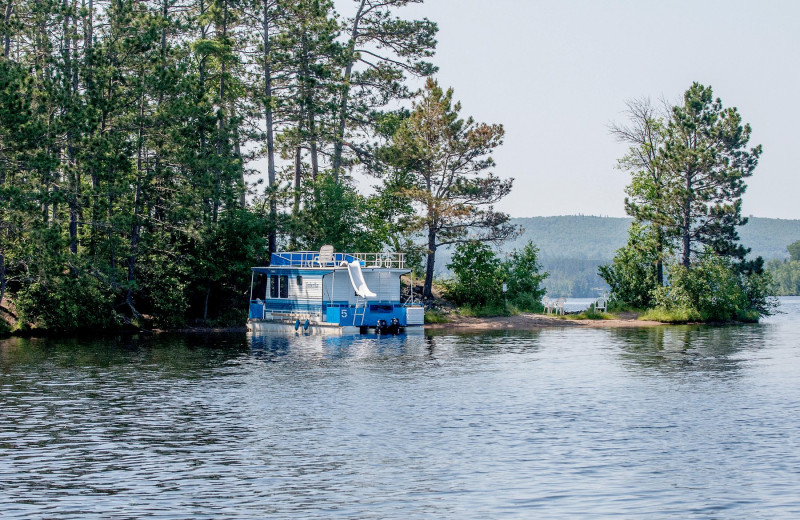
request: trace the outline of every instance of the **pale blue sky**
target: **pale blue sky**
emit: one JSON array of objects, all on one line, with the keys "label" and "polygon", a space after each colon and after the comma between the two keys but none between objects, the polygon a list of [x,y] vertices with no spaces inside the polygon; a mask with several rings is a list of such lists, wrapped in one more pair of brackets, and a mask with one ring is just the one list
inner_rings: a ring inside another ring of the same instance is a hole
[{"label": "pale blue sky", "polygon": [[[494,154],[498,175],[516,178],[514,192],[498,206],[516,217],[569,214],[624,216],[623,199],[628,176],[615,168],[616,160],[626,149],[607,132],[610,121],[624,121],[625,100],[638,97],[679,99],[694,80],[712,87],[725,106],[736,106],[753,128],[752,144],[762,144],[765,150],[744,198],[744,213],[763,217],[800,218],[800,182],[797,167],[800,79],[800,1],[697,1],[625,1],[427,0],[424,4],[405,8],[407,17],[426,17],[440,24],[439,43],[435,63],[441,68],[437,77],[443,86],[453,86],[466,114],[486,123],[502,123],[507,131],[504,145]],[[350,1],[336,0],[341,13],[349,13]]]}]

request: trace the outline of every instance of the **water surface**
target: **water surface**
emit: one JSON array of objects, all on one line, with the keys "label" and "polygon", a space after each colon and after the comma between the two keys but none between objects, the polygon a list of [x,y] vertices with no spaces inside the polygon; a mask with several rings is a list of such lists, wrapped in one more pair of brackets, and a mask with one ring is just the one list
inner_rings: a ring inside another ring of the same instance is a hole
[{"label": "water surface", "polygon": [[239,334],[139,337],[97,340],[12,339],[0,341],[0,511],[2,518],[603,518],[798,518],[800,509],[800,298],[782,299],[785,312],[758,325],[624,329],[557,328],[528,332],[384,338],[368,337],[341,338],[254,336]]}]

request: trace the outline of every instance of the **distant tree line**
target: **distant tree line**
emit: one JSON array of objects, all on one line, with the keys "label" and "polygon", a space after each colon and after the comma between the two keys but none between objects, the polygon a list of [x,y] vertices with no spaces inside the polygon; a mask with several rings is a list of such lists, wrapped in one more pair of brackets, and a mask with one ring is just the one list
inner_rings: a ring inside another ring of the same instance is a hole
[{"label": "distant tree line", "polygon": [[[495,242],[515,233],[506,216],[491,207],[511,189],[511,182],[492,175],[491,151],[502,143],[503,127],[462,118],[452,90],[443,90],[432,77],[437,24],[402,17],[403,7],[422,0],[354,0],[355,15],[343,19],[326,0],[1,0],[0,5],[0,295],[15,308],[21,323],[54,329],[95,328],[127,323],[177,326],[192,318],[221,322],[241,320],[251,265],[266,263],[275,249],[315,249],[328,242],[340,250],[401,250],[428,273],[425,290],[429,295],[436,248],[475,237]],[[377,188],[369,197],[357,191],[352,175],[357,170],[373,178]],[[421,90],[412,89],[408,79],[429,78]],[[265,180],[251,181],[257,167]]]},{"label": "distant tree line", "polygon": [[675,321],[755,320],[770,313],[773,304],[768,297],[772,290],[770,275],[765,272],[763,258],[745,259],[749,250],[739,243],[738,228],[748,221],[741,214],[741,200],[746,188],[745,180],[753,174],[762,150],[760,145],[748,148],[751,130],[735,108],[725,108],[709,87],[694,83],[684,94],[682,103],[658,109],[645,99],[628,103],[629,123],[612,127],[613,134],[630,146],[628,153],[619,161],[619,168],[631,174],[631,183],[627,186],[626,212],[634,218],[627,245],[619,249],[611,264],[600,267],[600,273],[611,288],[614,299],[625,304],[646,309],[656,309],[652,316]]},{"label": "distant tree line", "polygon": [[796,296],[800,295],[800,239],[786,247],[790,257],[786,260],[773,259],[767,263],[767,269],[772,276],[775,282],[776,294],[780,296]]}]

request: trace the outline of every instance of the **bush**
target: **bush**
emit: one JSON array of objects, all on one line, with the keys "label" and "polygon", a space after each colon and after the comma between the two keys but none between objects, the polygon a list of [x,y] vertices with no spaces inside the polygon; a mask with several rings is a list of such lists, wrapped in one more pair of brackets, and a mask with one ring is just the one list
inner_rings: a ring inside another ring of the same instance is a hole
[{"label": "bush", "polygon": [[85,274],[64,274],[50,278],[39,280],[23,287],[17,294],[16,303],[19,316],[19,323],[55,331],[66,331],[80,329],[105,329],[121,324],[121,320],[114,308],[114,296],[108,286],[95,278]]},{"label": "bush", "polygon": [[637,319],[647,321],[656,321],[664,323],[685,323],[699,321],[701,318],[699,312],[694,309],[678,308],[668,309],[661,307],[648,310]]},{"label": "bush", "polygon": [[[538,261],[538,249],[530,242],[520,250],[514,250],[507,261],[503,262],[498,259],[490,245],[473,241],[458,246],[448,267],[453,274],[453,278],[445,283],[446,294],[457,305],[469,307],[473,313],[478,309],[485,308],[486,315],[507,314],[506,301],[517,309],[528,312],[540,312],[543,308],[540,300],[546,291],[541,285],[548,273],[540,273],[541,267]],[[507,284],[507,293],[503,295],[502,288],[503,283]]]},{"label": "bush", "polygon": [[449,321],[446,315],[440,312],[432,310],[425,310],[424,321],[427,324],[437,324],[446,323]]},{"label": "bush", "polygon": [[547,290],[541,285],[548,276],[547,272],[541,272],[542,268],[538,260],[539,250],[532,242],[528,242],[521,250],[514,250],[507,261],[503,263],[503,269],[508,289],[506,297],[512,305],[525,312],[540,312],[544,309],[541,300]]},{"label": "bush", "polygon": [[484,243],[471,241],[457,246],[453,255],[452,260],[448,267],[453,274],[453,278],[444,282],[445,291],[448,298],[456,304],[461,306],[480,307],[503,302],[502,284],[503,280],[503,270],[491,247]]},{"label": "bush", "polygon": [[633,223],[629,231],[628,244],[617,251],[611,264],[598,267],[598,273],[609,286],[611,290],[611,299],[637,308],[648,308],[653,306],[653,291],[658,287],[657,274],[657,264],[658,258],[657,245],[652,235],[646,227]]},{"label": "bush", "polygon": [[467,305],[459,308],[458,313],[463,316],[476,317],[484,317],[507,316],[515,313],[511,311],[515,309],[513,306],[510,307],[498,302],[495,302],[484,305],[478,306],[473,306]]},{"label": "bush", "polygon": [[592,305],[587,309],[579,313],[575,314],[569,314],[562,316],[566,319],[583,320],[610,320],[619,318],[616,315],[605,312],[599,312],[595,310],[594,305]]},{"label": "bush", "polygon": [[739,269],[727,258],[716,256],[708,256],[689,269],[677,264],[669,269],[670,285],[656,289],[654,293],[657,311],[646,315],[650,319],[656,319],[659,314],[666,319],[658,321],[758,321],[759,317],[769,315],[773,311],[775,304],[769,296],[772,285],[768,272],[746,272]]}]

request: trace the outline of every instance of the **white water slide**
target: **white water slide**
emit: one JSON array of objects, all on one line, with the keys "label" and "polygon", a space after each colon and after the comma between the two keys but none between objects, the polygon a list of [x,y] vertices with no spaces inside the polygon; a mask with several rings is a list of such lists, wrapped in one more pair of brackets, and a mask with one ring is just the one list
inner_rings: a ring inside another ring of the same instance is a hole
[{"label": "white water slide", "polygon": [[374,298],[378,296],[369,289],[365,282],[359,261],[347,262],[347,267],[351,282],[356,294],[362,298]]}]

